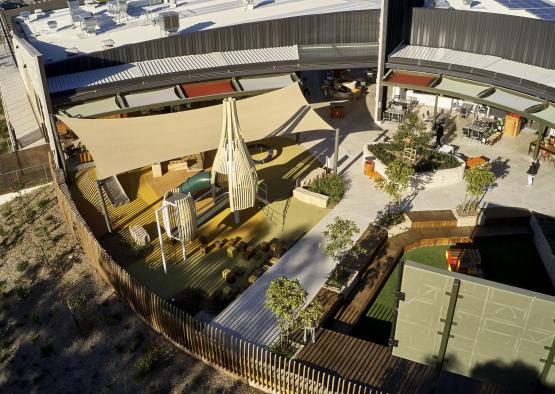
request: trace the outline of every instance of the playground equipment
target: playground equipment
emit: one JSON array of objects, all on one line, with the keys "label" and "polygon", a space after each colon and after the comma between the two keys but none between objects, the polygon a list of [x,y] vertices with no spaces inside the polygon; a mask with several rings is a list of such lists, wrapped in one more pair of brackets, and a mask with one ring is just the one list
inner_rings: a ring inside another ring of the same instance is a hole
[{"label": "playground equipment", "polygon": [[[176,188],[165,195],[161,207],[155,211],[158,232],[164,269],[165,274],[167,270],[162,227],[170,240],[176,240],[181,243],[183,258],[186,262],[186,244],[194,239],[198,227],[204,224],[214,216],[229,205],[230,209],[235,215],[235,224],[239,223],[239,210],[246,209],[254,206],[257,200],[268,205],[266,185],[259,181],[254,164],[247,147],[240,133],[235,103],[235,98],[226,98],[223,102],[224,111],[223,115],[221,139],[216,154],[211,172],[204,171],[193,176]],[[213,204],[204,208],[202,212],[197,212],[193,195],[204,192],[196,197],[198,201],[212,193]],[[259,190],[264,196],[258,195]],[[223,185],[227,186],[225,191]]]},{"label": "playground equipment", "polygon": [[449,271],[478,276],[482,276],[482,271],[480,267],[481,261],[481,256],[478,249],[457,246],[449,248],[446,252],[446,258]]},{"label": "playground equipment", "polygon": [[229,97],[223,100],[223,105],[224,111],[222,123],[222,131],[219,146],[215,157],[211,177],[213,185],[219,175],[226,175],[227,179],[229,194],[229,206],[235,217],[235,223],[238,224],[240,219],[239,211],[255,206],[258,186],[258,179],[255,167],[247,147],[241,135],[237,117],[236,104],[236,100]]},{"label": "playground equipment", "polygon": [[191,193],[185,194],[178,191],[178,189],[166,193],[161,208],[158,208],[155,212],[163,265],[165,274],[167,272],[167,268],[161,227],[163,227],[167,235],[170,240],[178,240],[181,244],[183,258],[185,262],[187,258],[186,251],[186,243],[190,242],[195,236],[197,228],[197,215],[195,203],[192,197]]}]

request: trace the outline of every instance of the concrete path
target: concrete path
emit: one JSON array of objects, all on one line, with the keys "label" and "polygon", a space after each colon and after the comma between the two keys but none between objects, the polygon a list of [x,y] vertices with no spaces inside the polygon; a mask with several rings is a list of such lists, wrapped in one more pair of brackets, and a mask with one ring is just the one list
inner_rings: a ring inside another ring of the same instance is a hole
[{"label": "concrete path", "polygon": [[[373,123],[369,108],[373,108],[373,92],[355,103],[348,105],[346,117],[342,119],[329,119],[327,104],[323,103],[313,105],[323,118],[333,126],[342,128],[339,159],[339,170],[351,180],[351,186],[343,200],[270,269],[222,312],[212,323],[229,332],[261,345],[269,345],[277,339],[278,331],[273,314],[264,307],[265,292],[270,282],[281,275],[299,279],[309,294],[308,300],[312,299],[325,282],[334,264],[322,251],[323,232],[336,216],[352,220],[359,226],[361,233],[376,217],[378,212],[384,209],[388,201],[386,195],[375,188],[374,183],[363,174],[362,146],[368,142],[381,140],[395,130],[396,123],[386,123],[380,127]],[[526,188],[526,171],[531,161],[527,154],[529,143],[535,136],[526,132],[515,138],[506,137],[492,147],[455,136],[446,136],[444,141],[459,146],[459,151],[470,157],[484,155],[494,162],[494,170],[499,176],[497,184],[485,197],[484,204],[491,206],[499,205],[524,207],[555,215],[555,165],[543,162],[533,188]],[[428,187],[417,195],[410,205],[412,209],[418,210],[454,208],[464,200],[465,184],[444,187]],[[333,149],[333,139],[327,134],[314,133],[303,135],[302,144],[324,162],[326,156],[331,156]]]}]

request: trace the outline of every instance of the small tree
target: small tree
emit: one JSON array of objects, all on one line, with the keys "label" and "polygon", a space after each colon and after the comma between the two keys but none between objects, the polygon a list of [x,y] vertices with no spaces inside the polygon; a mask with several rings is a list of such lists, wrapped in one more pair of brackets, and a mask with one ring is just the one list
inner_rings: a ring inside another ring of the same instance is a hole
[{"label": "small tree", "polygon": [[348,257],[355,258],[365,251],[353,238],[359,233],[359,229],[355,222],[339,217],[335,217],[333,222],[327,225],[324,234],[325,241],[324,248],[325,254],[331,258],[335,263],[335,267],[331,279],[338,282],[343,273],[343,269],[340,264],[344,258]]},{"label": "small tree", "polygon": [[300,325],[304,328],[304,342],[308,341],[307,340],[306,335],[308,330],[311,332],[312,340],[313,343],[315,340],[315,336],[314,332],[320,320],[323,315],[323,305],[318,301],[313,301],[308,307],[302,310],[299,314]]},{"label": "small tree", "polygon": [[481,200],[490,187],[495,183],[496,177],[490,164],[480,166],[465,170],[464,179],[467,185],[466,190],[465,200],[462,206],[459,206],[459,210],[464,214],[468,214],[476,210]]},{"label": "small tree", "polygon": [[[388,164],[385,173],[387,180],[380,178],[376,179],[377,188],[387,193],[392,201],[395,202],[396,208],[395,212],[401,212],[401,201],[403,194],[408,188],[410,184],[410,179],[414,172],[414,168],[408,163],[402,160],[394,160]],[[388,213],[391,213],[391,204],[388,205]]]},{"label": "small tree", "polygon": [[420,147],[427,146],[431,138],[431,134],[427,132],[427,125],[419,118],[417,114],[413,112],[408,112],[405,116],[402,123],[397,127],[397,131],[393,135],[392,140],[401,146],[406,145],[410,145],[416,148]]},{"label": "small tree", "polygon": [[300,310],[305,303],[307,292],[297,279],[289,279],[285,276],[281,276],[271,282],[266,292],[266,297],[265,304],[266,308],[273,312],[276,317],[277,322],[280,333],[280,339],[279,344],[281,350],[287,349],[289,344],[289,335],[297,328]]}]

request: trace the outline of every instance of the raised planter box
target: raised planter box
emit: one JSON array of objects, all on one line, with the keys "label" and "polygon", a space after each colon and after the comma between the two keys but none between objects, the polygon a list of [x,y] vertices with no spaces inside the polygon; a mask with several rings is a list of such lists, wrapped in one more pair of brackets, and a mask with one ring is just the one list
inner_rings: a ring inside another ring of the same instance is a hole
[{"label": "raised planter box", "polygon": [[[455,168],[439,170],[428,172],[415,173],[411,179],[411,186],[416,187],[424,184],[424,185],[432,187],[452,185],[457,184],[463,181],[465,167],[466,165],[464,161],[457,157],[456,158],[460,165]],[[363,148],[363,163],[368,159],[373,160],[375,164],[374,171],[377,172],[386,179],[385,171],[387,166],[378,159],[369,151],[368,146],[372,144],[365,144]]]},{"label": "raised planter box", "polygon": [[348,268],[344,267],[343,269],[348,272],[349,272],[349,276],[344,285],[339,289],[329,286],[326,284],[322,287],[329,290],[340,294],[343,298],[343,299],[347,298],[350,293],[353,289],[357,281],[358,277],[358,271]]},{"label": "raised planter box", "polygon": [[329,197],[321,194],[310,191],[301,187],[298,187],[293,190],[293,197],[294,197],[303,202],[322,208],[327,208],[329,201]]},{"label": "raised planter box", "polygon": [[453,213],[457,220],[457,227],[476,226],[480,226],[484,225],[485,221],[485,216],[481,208],[478,213],[474,215],[468,215],[462,216],[458,213],[456,209],[453,209]]}]

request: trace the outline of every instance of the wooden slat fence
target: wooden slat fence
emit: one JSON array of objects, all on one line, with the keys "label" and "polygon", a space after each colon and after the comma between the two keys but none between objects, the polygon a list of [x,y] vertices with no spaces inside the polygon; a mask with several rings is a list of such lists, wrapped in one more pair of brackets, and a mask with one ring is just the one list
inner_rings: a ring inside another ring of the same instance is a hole
[{"label": "wooden slat fence", "polygon": [[101,246],[76,208],[60,170],[54,169],[50,158],[50,165],[55,193],[62,213],[73,234],[80,243],[91,263],[104,280],[113,287],[120,297],[124,299],[135,312],[155,330],[173,342],[188,353],[219,369],[264,391],[275,393],[367,394],[380,392],[373,387],[344,379],[339,376],[322,371],[312,367],[301,361],[285,358],[272,353],[264,348],[229,334],[218,328],[194,318],[151,292],[117,264]]}]

